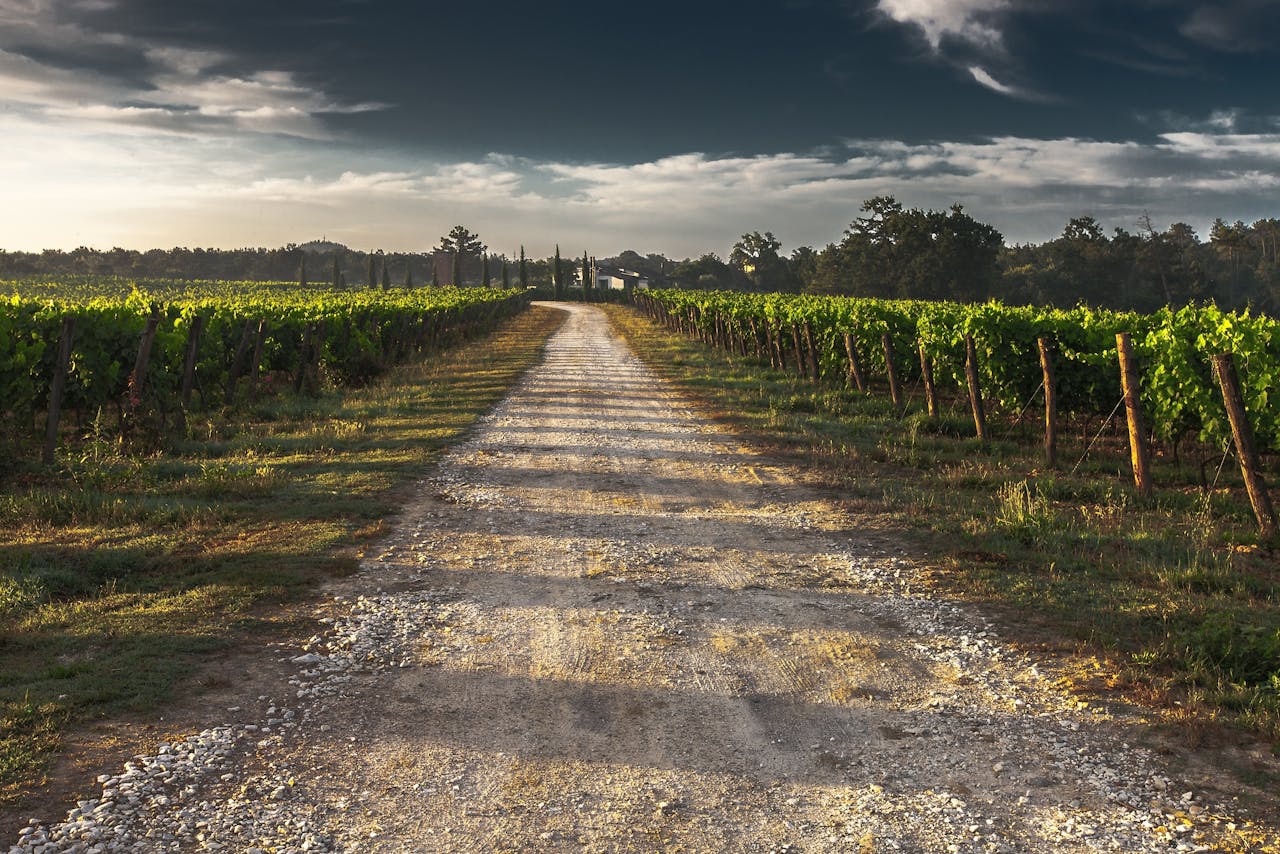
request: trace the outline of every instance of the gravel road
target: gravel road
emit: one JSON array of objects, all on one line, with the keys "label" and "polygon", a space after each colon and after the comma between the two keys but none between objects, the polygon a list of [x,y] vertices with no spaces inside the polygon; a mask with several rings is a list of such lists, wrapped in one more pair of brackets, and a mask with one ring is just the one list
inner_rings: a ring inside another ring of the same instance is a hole
[{"label": "gravel road", "polygon": [[1139,726],[1083,705],[1055,688],[1049,667],[1002,644],[999,629],[973,612],[916,590],[914,562],[866,524],[724,429],[698,416],[631,354],[595,308],[572,305],[542,364],[435,469],[360,573],[333,586],[318,609],[323,629],[300,648],[265,651],[293,677],[220,713],[225,723],[134,758],[58,824],[31,824],[10,851],[557,851],[932,852],[1248,850],[1239,804],[1220,803],[1177,777],[1143,747]]}]

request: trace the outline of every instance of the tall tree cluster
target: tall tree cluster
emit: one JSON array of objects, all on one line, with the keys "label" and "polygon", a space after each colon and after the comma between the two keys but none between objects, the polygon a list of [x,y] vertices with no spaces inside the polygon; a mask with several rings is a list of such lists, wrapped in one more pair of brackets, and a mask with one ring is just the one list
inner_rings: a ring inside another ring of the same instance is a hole
[{"label": "tall tree cluster", "polygon": [[972,219],[958,204],[946,211],[907,209],[891,196],[878,196],[863,203],[862,214],[847,227],[842,241],[818,254],[806,289],[828,293],[852,292],[874,297],[934,299],[983,300],[993,296],[999,276],[998,258],[1003,247],[1003,237],[995,228]]},{"label": "tall tree cluster", "polygon": [[457,225],[446,235],[442,237],[437,251],[444,253],[451,259],[451,284],[460,285],[479,282],[484,275],[485,257],[486,248],[478,236],[462,225]]}]

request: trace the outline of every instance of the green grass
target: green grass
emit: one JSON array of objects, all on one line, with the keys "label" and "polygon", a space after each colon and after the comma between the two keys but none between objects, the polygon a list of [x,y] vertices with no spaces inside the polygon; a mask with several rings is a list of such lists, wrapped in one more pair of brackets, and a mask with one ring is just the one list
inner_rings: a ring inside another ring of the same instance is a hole
[{"label": "green grass", "polygon": [[[1084,666],[1074,687],[1093,696],[1118,694],[1163,710],[1177,709],[1189,732],[1204,734],[1206,720],[1242,727],[1280,746],[1280,567],[1273,543],[1261,543],[1236,470],[1227,467],[1217,486],[1201,487],[1198,460],[1157,457],[1155,498],[1142,500],[1131,487],[1124,434],[1109,427],[1088,456],[1084,451],[1102,424],[1073,425],[1060,449],[1063,471],[1044,470],[1036,425],[991,418],[995,439],[980,445],[967,416],[967,399],[956,398],[937,419],[926,416],[919,393],[903,414],[882,393],[865,396],[844,389],[820,388],[746,358],[727,355],[661,329],[635,310],[615,306],[610,316],[642,358],[690,392],[713,414],[805,464],[851,503],[914,542],[932,559],[928,583],[946,595],[969,599],[997,611],[1024,644],[1069,654]],[[1218,464],[1216,456],[1206,465],[1211,483]]]},{"label": "green grass", "polygon": [[538,358],[543,344],[563,315],[534,307],[491,336],[391,372],[379,382],[361,390],[262,399],[246,414],[196,417],[165,452],[131,453],[117,443],[89,438],[62,451],[54,468],[12,465],[0,481],[0,803],[14,803],[37,786],[66,729],[92,720],[152,712],[193,682],[188,677],[206,656],[243,640],[287,631],[277,606],[304,599],[318,582],[354,571],[359,546],[381,530],[380,520],[397,510],[403,491],[446,446],[458,440]]}]

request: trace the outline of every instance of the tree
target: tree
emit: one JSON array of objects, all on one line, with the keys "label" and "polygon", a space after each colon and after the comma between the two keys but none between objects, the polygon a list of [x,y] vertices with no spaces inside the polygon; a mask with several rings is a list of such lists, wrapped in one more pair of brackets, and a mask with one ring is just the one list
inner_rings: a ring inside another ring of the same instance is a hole
[{"label": "tree", "polygon": [[585,250],[582,258],[581,275],[581,280],[583,291],[583,299],[587,302],[591,302],[591,292],[590,269],[588,255]]},{"label": "tree", "polygon": [[342,276],[341,263],[339,255],[336,251],[332,259],[332,286],[337,289],[342,287]]},{"label": "tree", "polygon": [[1226,302],[1229,307],[1234,307],[1237,299],[1241,266],[1241,256],[1248,243],[1248,229],[1241,220],[1229,225],[1220,217],[1215,220],[1210,232],[1210,241],[1216,251],[1227,259],[1230,283],[1226,295]]},{"label": "tree", "polygon": [[505,290],[510,288],[509,265],[504,255],[502,262],[501,277],[502,288]]},{"label": "tree", "polygon": [[300,257],[298,269],[298,280],[300,288],[306,288],[308,285],[306,267],[306,255],[304,254]]},{"label": "tree", "polygon": [[677,286],[683,288],[708,290],[719,289],[731,289],[743,281],[740,271],[724,262],[714,253],[707,253],[697,259],[687,259],[676,264],[670,277]]},{"label": "tree", "polygon": [[1099,223],[1091,216],[1080,216],[1069,219],[1060,237],[1046,244],[1047,256],[1046,260],[1052,277],[1047,283],[1048,297],[1055,303],[1070,305],[1082,302],[1093,305],[1115,305],[1118,297],[1125,297],[1108,277],[1113,273],[1113,248]]},{"label": "tree", "polygon": [[381,289],[385,291],[391,288],[391,279],[389,273],[389,266],[388,261],[384,258],[382,266],[381,277]]},{"label": "tree", "polygon": [[367,262],[367,287],[373,288],[377,285],[376,274],[376,258],[375,254],[371,252],[368,256]]},{"label": "tree", "polygon": [[518,274],[518,280],[521,289],[527,289],[528,285],[528,275],[527,264],[524,246],[521,244],[520,251]]},{"label": "tree", "polygon": [[465,256],[477,255],[485,250],[484,244],[480,241],[479,237],[464,226],[457,225],[449,233],[441,238],[440,250]]},{"label": "tree", "polygon": [[553,283],[555,299],[560,300],[564,297],[563,269],[559,246],[557,244],[555,248],[554,261],[554,270]]},{"label": "tree", "polygon": [[407,290],[413,288],[412,267],[412,261],[406,258],[404,286]]},{"label": "tree", "polygon": [[1251,231],[1257,238],[1260,245],[1260,261],[1268,263],[1273,266],[1280,265],[1280,219],[1272,218],[1256,220],[1250,227]]},{"label": "tree", "polygon": [[1270,218],[1255,221],[1250,228],[1259,242],[1258,260],[1253,272],[1254,284],[1251,292],[1257,294],[1261,306],[1271,314],[1280,313],[1280,219]]},{"label": "tree", "polygon": [[741,239],[733,246],[728,262],[742,272],[749,280],[756,290],[765,291],[792,290],[787,264],[780,256],[781,243],[768,231],[762,235],[757,231],[742,235]]},{"label": "tree", "polygon": [[482,285],[487,288],[491,286],[490,271],[488,254],[482,256]]},{"label": "tree", "polygon": [[819,253],[809,246],[801,246],[794,249],[788,261],[790,276],[802,291],[812,282],[816,274]]},{"label": "tree", "polygon": [[465,273],[471,259],[480,257],[487,249],[477,236],[463,226],[457,225],[447,235],[442,237],[439,250],[449,253],[453,256],[452,284],[459,285],[463,283]]},{"label": "tree", "polygon": [[840,244],[826,248],[818,257],[810,287],[818,292],[846,293],[885,298],[980,300],[990,296],[1000,276],[997,264],[1004,238],[997,230],[968,216],[958,204],[945,211],[906,209],[891,196],[877,196],[861,205],[865,214],[851,222]]}]

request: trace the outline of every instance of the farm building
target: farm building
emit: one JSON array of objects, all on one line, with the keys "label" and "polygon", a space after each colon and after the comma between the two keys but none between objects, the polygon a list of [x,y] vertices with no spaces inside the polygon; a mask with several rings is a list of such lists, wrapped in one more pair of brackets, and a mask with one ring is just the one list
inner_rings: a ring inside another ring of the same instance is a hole
[{"label": "farm building", "polygon": [[595,289],[608,290],[644,289],[649,288],[649,280],[640,274],[617,268],[598,265],[595,268]]}]

